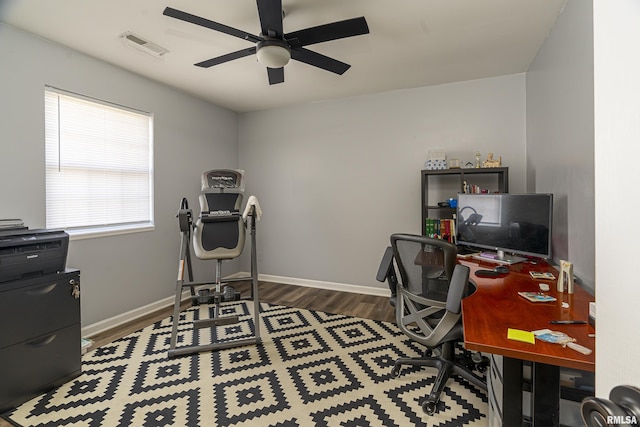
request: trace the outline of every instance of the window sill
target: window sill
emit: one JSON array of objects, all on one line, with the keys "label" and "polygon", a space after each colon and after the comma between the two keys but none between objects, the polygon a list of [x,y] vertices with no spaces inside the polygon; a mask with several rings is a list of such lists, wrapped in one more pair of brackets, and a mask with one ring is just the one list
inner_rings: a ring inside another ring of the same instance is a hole
[{"label": "window sill", "polygon": [[154,224],[136,224],[138,225],[124,226],[100,227],[94,227],[83,229],[70,229],[64,230],[69,234],[69,238],[71,241],[76,240],[90,239],[91,238],[113,236],[118,235],[152,231],[155,229]]}]

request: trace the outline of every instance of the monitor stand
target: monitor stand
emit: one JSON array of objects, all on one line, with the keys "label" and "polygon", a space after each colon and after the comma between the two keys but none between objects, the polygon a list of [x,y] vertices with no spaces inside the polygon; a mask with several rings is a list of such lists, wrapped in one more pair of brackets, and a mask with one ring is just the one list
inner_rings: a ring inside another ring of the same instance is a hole
[{"label": "monitor stand", "polygon": [[515,264],[521,262],[526,261],[526,258],[516,256],[511,254],[506,254],[503,250],[499,250],[496,252],[482,252],[474,256],[475,258],[487,261],[492,262],[503,264]]}]

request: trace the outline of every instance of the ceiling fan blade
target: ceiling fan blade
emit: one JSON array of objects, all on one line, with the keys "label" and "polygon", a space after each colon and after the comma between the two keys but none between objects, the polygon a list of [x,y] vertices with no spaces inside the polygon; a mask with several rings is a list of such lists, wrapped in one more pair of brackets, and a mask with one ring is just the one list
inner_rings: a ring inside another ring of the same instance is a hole
[{"label": "ceiling fan blade", "polygon": [[262,35],[280,39],[283,39],[283,23],[282,4],[282,0],[257,0],[257,7],[260,20],[261,23]]},{"label": "ceiling fan blade", "polygon": [[350,65],[326,56],[303,48],[299,49],[291,49],[291,57],[294,59],[308,64],[334,73],[341,75],[349,69]]},{"label": "ceiling fan blade", "polygon": [[269,83],[271,85],[282,83],[284,82],[284,69],[283,67],[281,68],[267,68]]},{"label": "ceiling fan blade", "polygon": [[227,62],[233,60],[248,56],[256,53],[256,48],[254,47],[244,49],[217,57],[194,64],[196,66],[207,68]]},{"label": "ceiling fan blade", "polygon": [[189,13],[168,7],[166,7],[162,14],[174,18],[197,25],[217,31],[256,43],[262,40],[262,38],[256,36],[234,28],[209,20]]},{"label": "ceiling fan blade", "polygon": [[295,38],[303,46],[354,36],[370,33],[365,17],[355,18],[309,28],[289,33],[285,35],[285,39]]}]

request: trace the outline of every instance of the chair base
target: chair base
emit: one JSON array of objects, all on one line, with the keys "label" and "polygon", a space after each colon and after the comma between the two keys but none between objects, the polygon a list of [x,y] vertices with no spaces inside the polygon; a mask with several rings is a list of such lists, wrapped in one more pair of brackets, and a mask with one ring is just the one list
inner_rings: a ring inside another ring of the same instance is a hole
[{"label": "chair base", "polygon": [[429,396],[421,403],[422,408],[425,413],[432,415],[437,411],[437,405],[440,400],[440,396],[449,378],[453,375],[455,375],[468,381],[480,389],[486,391],[487,389],[486,380],[475,373],[460,360],[465,358],[456,357],[453,343],[444,343],[439,350],[437,355],[431,356],[412,358],[401,358],[397,359],[392,370],[392,375],[396,377],[400,376],[402,365],[420,366],[431,367],[438,369],[438,373]]}]

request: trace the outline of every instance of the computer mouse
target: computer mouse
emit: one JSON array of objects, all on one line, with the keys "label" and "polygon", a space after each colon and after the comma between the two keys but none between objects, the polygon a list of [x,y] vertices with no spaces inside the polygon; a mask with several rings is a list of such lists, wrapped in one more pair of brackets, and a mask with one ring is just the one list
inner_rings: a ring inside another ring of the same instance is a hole
[{"label": "computer mouse", "polygon": [[505,273],[509,273],[510,269],[506,266],[499,265],[501,266],[497,266],[493,269],[498,273],[505,274]]},{"label": "computer mouse", "polygon": [[476,270],[474,274],[478,277],[498,277],[499,273],[494,270],[484,270],[480,269],[482,270]]}]

